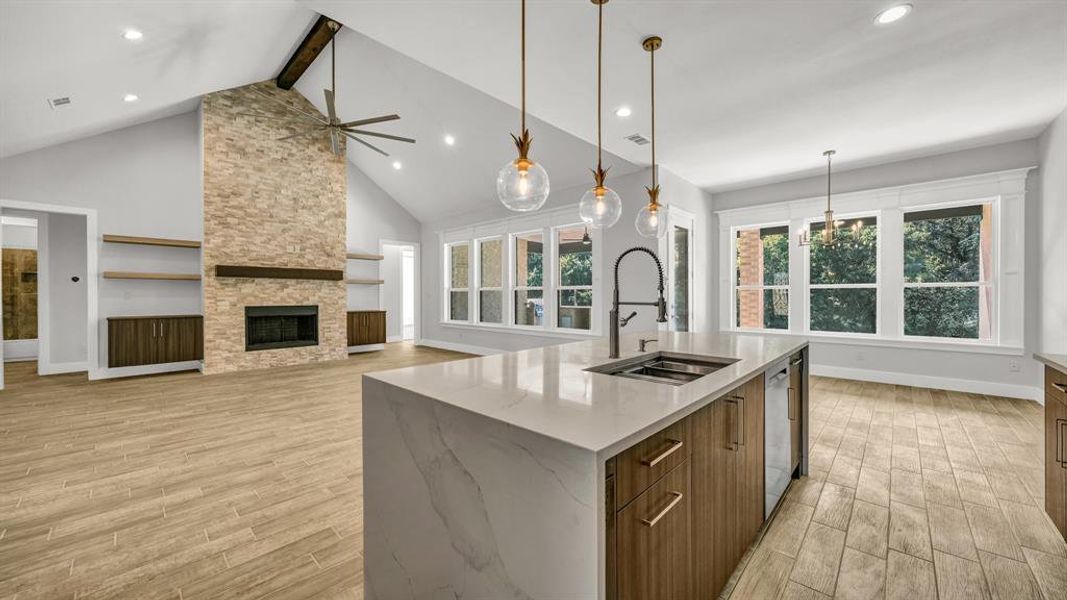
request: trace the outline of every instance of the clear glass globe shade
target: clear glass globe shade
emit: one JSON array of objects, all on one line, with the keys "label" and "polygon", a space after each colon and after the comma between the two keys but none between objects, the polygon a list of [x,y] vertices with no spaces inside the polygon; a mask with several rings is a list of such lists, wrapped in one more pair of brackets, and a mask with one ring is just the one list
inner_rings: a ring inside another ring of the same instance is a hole
[{"label": "clear glass globe shade", "polygon": [[499,172],[497,180],[497,191],[499,199],[508,209],[518,212],[526,212],[538,210],[543,206],[549,196],[550,188],[549,179],[546,170],[534,161],[525,160],[526,169],[519,169],[519,159],[507,163]]},{"label": "clear glass globe shade", "polygon": [[639,234],[644,237],[653,238],[659,238],[664,236],[667,230],[668,216],[668,207],[662,204],[658,205],[655,210],[651,210],[647,203],[639,212],[635,221],[635,226]]},{"label": "clear glass globe shade", "polygon": [[587,190],[581,199],[579,207],[580,218],[590,227],[598,229],[611,227],[619,220],[622,210],[622,203],[618,194],[611,189],[605,187],[601,196],[596,195],[595,188]]}]

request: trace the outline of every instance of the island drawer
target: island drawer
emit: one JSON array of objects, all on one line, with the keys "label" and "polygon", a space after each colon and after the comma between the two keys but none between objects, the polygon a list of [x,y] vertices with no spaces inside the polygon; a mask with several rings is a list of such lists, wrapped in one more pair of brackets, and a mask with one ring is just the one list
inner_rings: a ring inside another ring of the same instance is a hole
[{"label": "island drawer", "polygon": [[616,487],[616,507],[622,508],[686,459],[692,452],[690,419],[685,418],[652,435],[617,455],[615,459]]}]

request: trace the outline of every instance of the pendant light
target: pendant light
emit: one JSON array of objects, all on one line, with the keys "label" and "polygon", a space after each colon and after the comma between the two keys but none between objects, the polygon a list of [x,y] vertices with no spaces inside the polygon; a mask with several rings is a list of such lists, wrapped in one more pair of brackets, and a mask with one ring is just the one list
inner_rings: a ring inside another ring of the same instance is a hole
[{"label": "pendant light", "polygon": [[584,231],[583,236],[581,240],[582,245],[587,246],[591,245],[592,241],[588,231],[588,227],[586,227]]},{"label": "pendant light", "polygon": [[655,99],[655,86],[654,53],[662,46],[662,39],[658,36],[651,36],[642,41],[642,47],[650,54],[651,88],[651,145],[652,167],[652,187],[646,187],[649,197],[649,202],[639,212],[635,221],[635,227],[641,236],[651,238],[660,238],[667,232],[668,206],[660,204],[658,198],[660,190],[658,182],[658,171],[656,162]]},{"label": "pendant light", "polygon": [[[827,246],[833,246],[835,242],[836,230],[836,224],[834,220],[834,214],[831,208],[831,194],[832,156],[836,154],[836,151],[831,149],[823,153],[827,160],[827,191],[826,196],[827,200],[826,209],[824,212],[824,228],[823,232],[822,245]],[[803,246],[810,245],[811,242],[809,232],[806,230],[799,235],[798,245]]]},{"label": "pendant light", "polygon": [[605,186],[607,170],[602,168],[602,131],[601,104],[602,70],[603,6],[609,0],[591,0],[598,8],[597,83],[597,166],[593,173],[595,185],[582,196],[579,206],[579,217],[590,227],[596,229],[613,227],[621,215],[622,205],[621,199],[615,191]]},{"label": "pendant light", "polygon": [[499,199],[508,209],[518,212],[528,212],[540,209],[546,201],[550,191],[549,177],[542,166],[527,157],[532,141],[526,125],[525,29],[525,0],[521,1],[521,130],[519,137],[511,134],[518,151],[518,158],[508,162],[499,172],[497,180],[497,191]]}]

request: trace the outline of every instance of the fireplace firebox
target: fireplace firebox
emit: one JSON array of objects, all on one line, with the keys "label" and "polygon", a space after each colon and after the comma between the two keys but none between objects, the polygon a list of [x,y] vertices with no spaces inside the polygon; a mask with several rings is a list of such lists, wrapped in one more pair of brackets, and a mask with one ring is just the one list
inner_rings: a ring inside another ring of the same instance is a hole
[{"label": "fireplace firebox", "polygon": [[318,345],[318,306],[250,306],[245,308],[246,322],[246,351],[250,351]]}]

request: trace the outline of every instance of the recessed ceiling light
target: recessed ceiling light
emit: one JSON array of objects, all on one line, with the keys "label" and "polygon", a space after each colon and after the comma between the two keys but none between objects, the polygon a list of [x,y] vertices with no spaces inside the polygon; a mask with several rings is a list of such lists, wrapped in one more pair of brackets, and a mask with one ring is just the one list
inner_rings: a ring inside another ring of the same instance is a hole
[{"label": "recessed ceiling light", "polygon": [[444,137],[444,143],[447,145],[451,146],[455,145],[456,142],[455,137],[447,133]]},{"label": "recessed ceiling light", "polygon": [[627,106],[622,106],[616,109],[615,113],[617,117],[623,118],[631,116],[632,112],[631,108]]},{"label": "recessed ceiling light", "polygon": [[890,7],[878,14],[875,20],[876,23],[882,25],[893,23],[903,18],[909,14],[913,7],[911,4],[901,4]]},{"label": "recessed ceiling light", "polygon": [[123,38],[130,41],[135,41],[139,40],[143,38],[143,34],[141,31],[134,29],[125,29],[122,35]]},{"label": "recessed ceiling light", "polygon": [[135,102],[139,100],[139,96],[135,94],[129,93],[124,95],[123,100],[128,103],[130,103]]},{"label": "recessed ceiling light", "polygon": [[395,170],[399,170],[402,168],[402,164],[398,161],[393,161],[392,166]]}]

